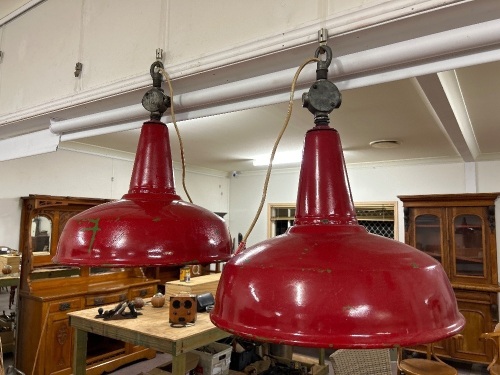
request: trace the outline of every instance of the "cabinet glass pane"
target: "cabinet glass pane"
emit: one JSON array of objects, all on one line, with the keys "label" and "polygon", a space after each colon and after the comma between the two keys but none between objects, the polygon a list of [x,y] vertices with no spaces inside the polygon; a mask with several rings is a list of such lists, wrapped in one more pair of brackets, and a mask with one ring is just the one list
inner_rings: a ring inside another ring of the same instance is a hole
[{"label": "cabinet glass pane", "polygon": [[425,252],[436,259],[441,262],[441,236],[442,238],[441,229],[441,225],[439,217],[434,215],[427,214],[418,216],[415,220],[415,246],[416,248]]},{"label": "cabinet glass pane", "polygon": [[483,239],[483,230],[481,218],[475,215],[459,215],[454,220],[454,235],[456,271],[457,275],[480,276],[484,275]]}]

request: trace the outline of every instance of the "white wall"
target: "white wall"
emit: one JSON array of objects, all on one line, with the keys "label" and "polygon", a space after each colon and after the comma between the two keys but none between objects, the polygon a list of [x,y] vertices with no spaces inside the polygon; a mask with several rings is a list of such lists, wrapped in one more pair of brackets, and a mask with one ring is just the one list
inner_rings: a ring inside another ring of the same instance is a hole
[{"label": "white wall", "polygon": [[[359,166],[351,165],[347,167],[352,194],[354,202],[379,201],[398,201],[399,221],[399,240],[404,241],[404,234],[402,204],[398,199],[397,195],[440,194],[465,193],[465,175],[463,163],[449,163],[447,164],[433,164],[381,165],[377,166],[371,165]],[[240,231],[244,236],[253,219],[259,204],[265,175],[265,171],[260,172],[242,173],[236,177],[231,179],[230,187],[231,191],[230,204],[231,217],[229,221],[230,230],[234,237]],[[289,169],[287,170],[275,170],[272,174],[269,186],[266,203],[258,222],[248,240],[248,246],[267,238],[267,207],[269,203],[288,203],[295,202],[298,184],[299,169]],[[500,191],[500,178],[498,173],[500,162],[483,162],[478,164],[478,187],[477,192],[493,192]]]},{"label": "white wall", "polygon": [[478,163],[476,170],[476,172],[478,183],[478,190],[482,192],[486,192],[493,191],[493,192],[500,191],[500,161],[488,161],[486,162]]},{"label": "white wall", "polygon": [[[114,199],[119,199],[128,191],[133,161],[122,160],[68,151],[60,150],[56,152],[7,161],[0,162],[0,245],[18,249],[19,241],[21,207],[19,198],[31,194],[39,194]],[[228,212],[229,206],[229,181],[225,174],[209,170],[199,170],[190,168],[186,174],[186,185],[194,203],[213,211],[220,212]],[[176,191],[183,199],[187,200],[182,185],[180,168],[175,167],[174,172]]]},{"label": "white wall", "polygon": [[[210,55],[217,59],[218,52],[230,53],[232,48],[272,36],[289,34],[304,26],[326,19],[329,15],[370,6],[385,1],[379,0],[351,0],[347,2],[336,0],[319,0],[306,2],[297,0],[270,2],[266,0],[239,2],[224,0],[209,2],[202,0],[180,1],[158,0],[139,1],[133,0],[108,0],[104,1],[82,0],[46,0],[16,18],[0,26],[0,48],[4,53],[0,70],[0,115],[50,104],[60,99],[116,84],[101,96],[118,94],[125,90],[137,89],[130,80],[128,88],[120,85],[126,80],[144,77],[149,86],[149,66],[154,61],[156,49],[161,48],[166,52],[164,64],[184,66],[182,74],[195,73],[201,57]],[[75,78],[74,72],[77,61],[83,64],[81,77]],[[15,9],[16,2],[9,1],[8,10]],[[233,54],[235,61],[244,57]],[[222,62],[214,62],[214,68]],[[5,11],[0,11],[0,16],[5,15]],[[242,22],[242,14],[245,20],[252,22]],[[83,101],[92,100],[79,97]]]},{"label": "white wall", "polygon": [[[19,239],[20,209],[19,197],[31,194],[40,194],[118,199],[128,191],[133,162],[68,151],[60,150],[54,153],[0,162],[0,245],[18,248]],[[348,173],[353,199],[358,202],[373,201],[398,201],[397,195],[465,193],[465,179],[464,164],[459,163],[444,164],[382,165],[348,166]],[[187,188],[194,203],[216,212],[229,212],[226,218],[233,238],[239,233],[245,234],[255,215],[262,193],[265,171],[243,172],[236,177],[226,177],[225,172],[188,168],[186,179]],[[276,169],[272,173],[265,205],[257,224],[248,240],[249,246],[267,238],[267,207],[269,203],[294,203],[296,199],[299,169]],[[491,192],[500,191],[500,162],[477,162],[477,192]],[[177,193],[187,201],[182,185],[180,168],[176,165],[174,170]],[[399,226],[400,240],[404,239],[402,205],[399,201]]]}]

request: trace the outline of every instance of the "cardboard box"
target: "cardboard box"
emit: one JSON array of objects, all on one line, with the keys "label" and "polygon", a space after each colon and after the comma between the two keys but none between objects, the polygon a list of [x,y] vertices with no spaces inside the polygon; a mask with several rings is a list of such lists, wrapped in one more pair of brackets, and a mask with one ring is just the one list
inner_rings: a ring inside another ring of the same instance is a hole
[{"label": "cardboard box", "polygon": [[14,332],[11,330],[7,331],[0,331],[0,338],[3,352],[6,353],[15,351],[14,350]]},{"label": "cardboard box", "polygon": [[215,342],[195,350],[192,352],[196,354],[201,358],[195,372],[198,375],[228,375],[232,349],[230,345]]},{"label": "cardboard box", "polygon": [[0,344],[4,353],[13,352],[14,350],[14,330],[13,332],[14,319],[7,319],[0,316]]},{"label": "cardboard box", "polygon": [[20,256],[18,255],[13,255],[7,254],[9,255],[0,255],[0,270],[6,265],[10,265],[12,268],[12,273],[19,273],[20,260]]},{"label": "cardboard box", "polygon": [[188,282],[176,280],[172,281],[165,282],[165,296],[168,301],[171,296],[175,296],[181,294],[193,294],[197,295],[209,292],[215,296],[221,274],[218,273],[208,275],[196,277],[192,279]]}]

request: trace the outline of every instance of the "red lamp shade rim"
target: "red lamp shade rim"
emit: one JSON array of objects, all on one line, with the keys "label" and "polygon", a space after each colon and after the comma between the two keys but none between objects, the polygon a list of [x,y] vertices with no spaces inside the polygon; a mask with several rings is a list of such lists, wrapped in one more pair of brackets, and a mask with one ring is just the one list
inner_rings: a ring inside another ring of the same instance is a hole
[{"label": "red lamp shade rim", "polygon": [[236,255],[226,264],[222,273],[214,309],[210,317],[215,325],[233,334],[253,340],[309,347],[336,348],[376,348],[412,345],[436,341],[453,335],[463,328],[465,320],[458,310],[452,289],[442,266],[431,257],[397,241],[367,233],[362,226],[353,225],[350,232],[344,228],[341,234],[337,231],[311,240],[307,233],[292,231],[251,247]]},{"label": "red lamp shade rim", "polygon": [[219,261],[227,261],[230,257],[230,237],[224,220],[210,211],[190,203],[173,199],[160,200],[156,199],[123,199],[94,207],[75,216],[67,223],[61,235],[54,262],[68,265],[109,266],[150,266],[159,265],[206,264]]},{"label": "red lamp shade rim", "polygon": [[442,328],[432,332],[427,331],[413,336],[394,334],[389,332],[385,334],[381,332],[375,335],[369,334],[363,337],[363,334],[341,334],[334,332],[327,334],[319,332],[305,334],[289,332],[279,333],[272,329],[267,330],[248,326],[236,326],[230,322],[226,322],[211,316],[212,322],[221,329],[248,340],[260,342],[266,342],[276,344],[315,348],[336,349],[374,349],[404,347],[409,347],[424,343],[430,343],[451,337],[461,331],[465,324],[465,319],[450,326]]}]

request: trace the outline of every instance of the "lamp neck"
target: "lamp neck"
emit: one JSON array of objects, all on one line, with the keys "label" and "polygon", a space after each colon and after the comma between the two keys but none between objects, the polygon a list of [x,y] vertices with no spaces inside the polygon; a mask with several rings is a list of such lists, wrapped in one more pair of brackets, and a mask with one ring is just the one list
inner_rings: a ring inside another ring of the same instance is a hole
[{"label": "lamp neck", "polygon": [[128,199],[131,195],[140,194],[161,194],[174,195],[173,199],[181,199],[176,195],[174,182],[171,152],[167,125],[161,122],[152,120],[144,123],[142,127],[136,154],[128,193],[123,197]]},{"label": "lamp neck", "polygon": [[295,226],[300,225],[323,225],[327,224],[346,225],[357,225],[356,215],[349,184],[339,135],[336,130],[323,123],[316,126],[307,132],[305,139],[296,206]]}]

